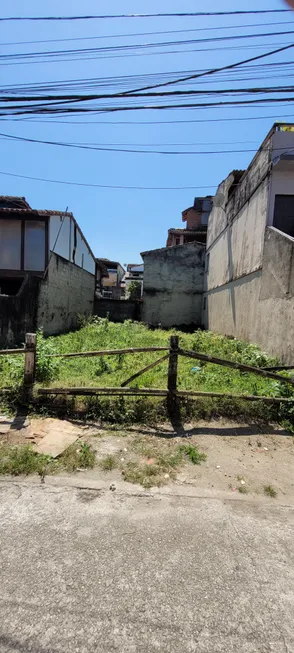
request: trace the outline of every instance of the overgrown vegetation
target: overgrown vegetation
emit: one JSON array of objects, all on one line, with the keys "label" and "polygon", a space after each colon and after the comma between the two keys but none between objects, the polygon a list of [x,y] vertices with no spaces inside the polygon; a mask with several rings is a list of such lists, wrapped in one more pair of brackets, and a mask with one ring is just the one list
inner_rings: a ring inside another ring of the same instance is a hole
[{"label": "overgrown vegetation", "polygon": [[21,446],[13,446],[5,444],[0,446],[0,475],[10,475],[17,476],[22,475],[39,474],[43,479],[46,475],[64,471],[72,472],[81,469],[93,468],[95,464],[95,453],[90,445],[81,441],[75,443],[68,448],[62,455],[55,459],[46,455],[36,453],[31,446],[27,445]]},{"label": "overgrown vegetation", "polygon": [[[108,319],[95,317],[78,330],[65,335],[45,339],[40,331],[37,340],[37,384],[48,386],[119,386],[129,376],[158,358],[158,353],[81,358],[49,358],[48,354],[134,347],[168,346],[170,335],[178,333],[182,347],[234,361],[262,367],[275,365],[277,361],[263,353],[257,346],[201,330],[189,334],[180,332],[148,329],[144,324],[127,321],[123,324],[110,323]],[[178,386],[180,390],[199,390],[208,392],[293,397],[293,388],[288,384],[200,361],[179,357]],[[82,400],[60,398],[48,401],[47,408],[49,413],[75,414],[82,410],[87,418],[101,418],[113,423],[127,423],[146,421],[153,423],[166,418],[166,402],[155,398],[131,399],[119,398],[115,399],[90,397]],[[235,400],[207,398],[181,401],[181,418],[209,418],[220,415],[233,419],[261,420],[266,421],[274,419],[284,423],[288,429],[294,425],[294,405],[266,405],[258,402],[252,403]],[[21,383],[23,371],[23,356],[0,357],[0,387],[13,386],[16,396]],[[146,387],[167,388],[167,361],[138,378],[131,384],[135,387]],[[39,407],[44,410],[43,398]]]}]

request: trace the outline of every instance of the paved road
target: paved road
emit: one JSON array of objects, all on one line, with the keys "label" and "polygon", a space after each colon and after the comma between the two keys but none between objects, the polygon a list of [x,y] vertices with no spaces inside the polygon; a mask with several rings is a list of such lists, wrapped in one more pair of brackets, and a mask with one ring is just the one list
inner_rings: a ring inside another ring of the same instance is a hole
[{"label": "paved road", "polygon": [[205,498],[160,494],[140,496],[63,486],[27,483],[0,483],[1,558],[0,653],[166,653],[290,653],[294,651],[294,550],[293,541],[294,509],[267,499],[258,501],[245,497]]}]

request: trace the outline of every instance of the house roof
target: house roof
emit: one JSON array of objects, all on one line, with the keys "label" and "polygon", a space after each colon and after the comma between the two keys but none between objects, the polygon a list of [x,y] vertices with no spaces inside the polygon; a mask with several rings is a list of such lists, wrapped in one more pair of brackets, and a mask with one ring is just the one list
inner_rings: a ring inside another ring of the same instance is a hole
[{"label": "house roof", "polygon": [[124,270],[123,266],[117,261],[110,260],[106,258],[100,257],[95,259],[97,260],[95,261],[101,262],[105,265],[107,269],[115,269],[119,266]]},{"label": "house roof", "polygon": [[26,201],[25,197],[0,195],[0,207],[3,208],[14,208],[12,207],[18,208],[29,209],[31,208],[27,201]]},{"label": "house roof", "polygon": [[160,252],[174,250],[174,249],[197,245],[206,248],[206,247],[205,243],[200,242],[196,241],[192,241],[194,242],[186,243],[182,244],[170,247],[171,246],[168,246],[151,250],[145,251],[146,252],[141,252],[141,256],[144,257],[146,255],[151,255],[155,253]]},{"label": "house roof", "polygon": [[[87,246],[90,253],[94,260],[95,260],[94,254],[89,244],[76,220],[72,212],[63,211],[57,210],[51,210],[35,209],[31,208],[27,202],[24,197],[4,196],[0,196],[0,213],[15,214],[24,215],[24,214],[48,217],[56,215],[65,217],[67,216],[72,218],[84,241]],[[1,206],[1,202],[6,203],[7,200],[8,205],[11,200],[11,206]],[[20,206],[12,206],[18,202]]]},{"label": "house roof", "polygon": [[173,234],[178,235],[185,234],[194,235],[192,234],[198,235],[196,234],[202,233],[207,230],[207,225],[198,225],[200,226],[196,228],[198,229],[178,228],[171,228],[168,230],[168,234]]}]

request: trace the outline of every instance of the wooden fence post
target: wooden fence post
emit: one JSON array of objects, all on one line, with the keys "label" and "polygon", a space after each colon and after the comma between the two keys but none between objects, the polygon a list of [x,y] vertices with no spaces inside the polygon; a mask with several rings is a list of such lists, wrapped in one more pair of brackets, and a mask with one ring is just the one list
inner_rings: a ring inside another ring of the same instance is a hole
[{"label": "wooden fence post", "polygon": [[28,333],[25,336],[25,351],[24,372],[23,387],[26,398],[30,397],[32,393],[35,378],[36,356],[36,343],[37,339],[36,334]]},{"label": "wooden fence post", "polygon": [[170,354],[169,358],[168,379],[168,390],[167,405],[169,414],[171,419],[174,420],[179,418],[179,403],[175,393],[177,389],[177,378],[178,360],[179,338],[178,336],[171,336],[170,341]]}]

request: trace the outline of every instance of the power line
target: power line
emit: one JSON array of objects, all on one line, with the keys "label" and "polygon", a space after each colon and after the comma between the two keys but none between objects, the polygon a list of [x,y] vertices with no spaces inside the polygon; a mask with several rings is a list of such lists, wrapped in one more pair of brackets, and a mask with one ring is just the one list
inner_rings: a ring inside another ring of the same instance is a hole
[{"label": "power line", "polygon": [[215,189],[217,186],[217,184],[213,186],[202,186],[162,187],[127,186],[95,184],[57,180],[35,177],[0,171],[1,175],[43,182],[57,184],[95,188],[115,189],[126,190],[146,190],[157,191],[190,190],[194,190]]},{"label": "power line", "polygon": [[250,10],[207,12],[188,12],[166,13],[138,14],[121,14],[91,15],[69,16],[31,16],[21,17],[17,16],[3,17],[0,18],[0,22],[15,21],[72,21],[85,20],[108,19],[139,18],[157,18],[174,17],[178,18],[183,17],[200,17],[246,15],[257,15],[270,14],[289,13],[291,9],[274,9],[270,10]]},{"label": "power line", "polygon": [[[130,125],[134,126],[149,125],[182,124],[206,123],[213,122],[232,122],[247,121],[273,119],[277,120],[277,115],[269,115],[271,116],[266,116],[222,118],[209,119],[209,118],[202,119],[182,120],[160,121],[88,121],[82,121],[50,120],[46,120],[18,118],[2,118],[2,122],[19,122],[36,123],[49,124],[84,125],[88,125],[90,126],[94,124],[103,125]],[[294,118],[294,114],[285,114],[284,118]]]},{"label": "power line", "polygon": [[[13,115],[33,115],[37,114],[56,115],[61,115],[79,113],[109,113],[130,111],[157,110],[193,109],[197,108],[199,109],[206,108],[240,106],[252,106],[267,103],[272,104],[289,103],[294,101],[294,98],[271,98],[267,97],[262,99],[255,98],[251,100],[235,100],[216,102],[189,103],[173,104],[140,105],[118,106],[104,106],[98,109],[83,106],[81,107],[66,106],[60,107],[51,105],[47,107],[40,106],[36,108],[32,107],[28,108],[5,107],[6,113],[0,113],[0,117],[8,116],[7,111],[12,110],[14,111]],[[56,105],[60,104],[57,101]]]},{"label": "power line", "polygon": [[259,23],[239,25],[230,25],[204,28],[199,28],[171,30],[132,33],[91,36],[50,39],[10,42],[2,42],[1,47],[5,46],[26,45],[50,43],[93,40],[110,39],[118,39],[131,37],[144,36],[181,33],[213,31],[227,30],[254,27],[264,27],[293,24],[293,21],[281,22]]},{"label": "power line", "polygon": [[4,60],[27,59],[37,57],[47,57],[63,55],[85,54],[122,51],[138,49],[157,48],[172,46],[189,45],[199,43],[204,43],[224,41],[249,39],[256,38],[278,36],[293,35],[294,31],[292,30],[288,30],[286,31],[272,32],[253,34],[246,34],[228,35],[217,37],[210,37],[202,39],[190,39],[174,41],[168,41],[140,44],[128,44],[116,46],[107,46],[99,48],[83,48],[67,50],[59,50],[23,53],[5,54],[0,54],[0,60]]},{"label": "power line", "polygon": [[[47,96],[47,101],[51,102],[50,107],[40,107],[40,105],[36,105],[30,109],[26,109],[20,105],[16,112],[14,107],[7,107],[5,111],[14,110],[15,115],[23,115],[41,112],[44,113],[57,112],[54,108],[52,110],[52,104],[58,104],[57,100],[64,102],[84,102],[88,100],[128,97],[135,97],[135,93],[141,93],[145,91],[176,84],[208,76],[221,72],[234,69],[246,64],[274,55],[293,48],[294,44],[292,44],[276,49],[272,51],[221,67],[183,77],[177,79],[138,88],[111,95],[110,94],[86,96]],[[224,102],[220,103],[214,103],[210,105],[208,103],[199,105],[177,105],[177,108],[172,105],[149,107],[151,106],[137,107],[132,106],[126,107],[111,107],[102,109],[105,111],[114,111],[147,109],[180,108],[195,108],[203,106],[220,106],[231,105],[233,102]],[[24,100],[29,101],[38,101],[39,98],[12,98],[8,97],[1,101],[8,101],[19,102]],[[72,107],[66,109],[67,112],[88,111],[92,110],[88,108],[81,108]],[[234,104],[252,104],[253,100],[235,102]],[[65,108],[59,108],[57,111],[65,113]],[[276,101],[281,101],[281,99],[267,99],[271,102]],[[200,91],[191,91],[191,93],[200,93]],[[182,92],[174,91],[173,94],[178,94]],[[264,100],[256,100],[256,102],[264,102]],[[162,91],[160,95],[165,95]],[[46,96],[42,100],[46,100]]]},{"label": "power line", "polygon": [[[243,153],[256,153],[256,148],[252,149],[242,149],[202,151],[176,151],[154,150],[127,149],[125,148],[113,148],[101,146],[97,146],[92,144],[82,144],[70,143],[55,141],[50,141],[30,138],[13,135],[0,132],[0,137],[2,137],[9,140],[40,144],[86,150],[108,152],[116,152],[124,153],[170,155],[215,155],[220,154]],[[288,146],[285,148],[279,148],[279,150],[289,150]]]}]

